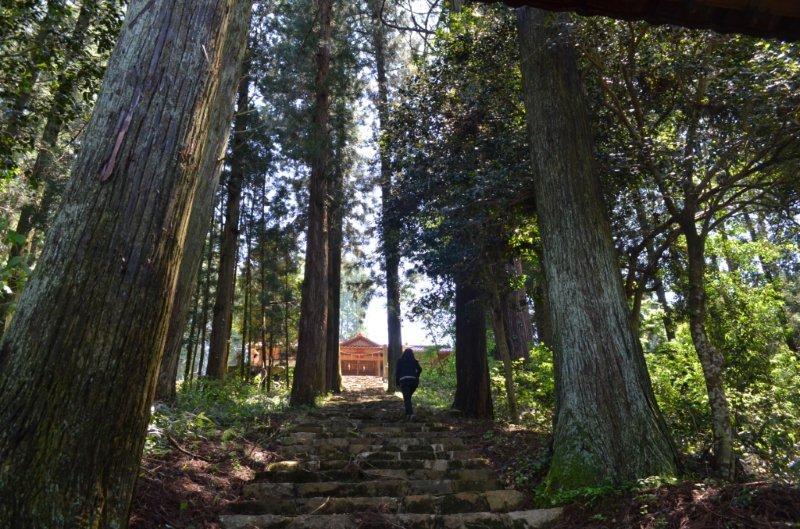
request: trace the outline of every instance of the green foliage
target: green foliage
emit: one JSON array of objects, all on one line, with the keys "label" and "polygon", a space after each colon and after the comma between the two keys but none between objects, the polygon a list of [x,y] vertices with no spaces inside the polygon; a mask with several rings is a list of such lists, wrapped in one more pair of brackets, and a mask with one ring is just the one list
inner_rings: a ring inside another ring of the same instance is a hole
[{"label": "green foliage", "polygon": [[[552,355],[545,346],[534,346],[531,351],[531,358],[527,361],[520,360],[514,361],[514,378],[517,390],[517,397],[521,420],[524,425],[540,431],[547,431],[551,427],[554,389]],[[415,394],[415,398],[421,404],[434,408],[445,409],[451,406],[456,385],[455,364],[455,355],[452,354],[442,361],[437,361],[434,352],[420,354],[419,358],[424,370],[419,388]],[[496,418],[500,420],[508,420],[509,415],[502,361],[489,357],[490,378]]]},{"label": "green foliage", "polygon": [[171,405],[159,405],[153,412],[145,446],[145,453],[163,453],[169,449],[169,437],[189,442],[211,437],[218,437],[224,442],[231,442],[268,425],[270,416],[284,409],[288,401],[288,389],[278,381],[273,386],[273,392],[268,394],[262,390],[259,380],[250,380],[237,377],[229,377],[223,382],[201,379],[193,383],[180,385],[175,403]]},{"label": "green foliage", "polygon": [[[520,414],[520,421],[526,426],[541,431],[546,431],[550,429],[552,422],[552,415],[554,407],[554,386],[552,353],[544,346],[538,345],[531,349],[530,358],[526,361],[520,359],[513,361],[514,380],[517,394],[517,403]],[[498,418],[508,420],[509,413],[502,361],[490,357],[490,379],[495,407],[495,412]]]}]

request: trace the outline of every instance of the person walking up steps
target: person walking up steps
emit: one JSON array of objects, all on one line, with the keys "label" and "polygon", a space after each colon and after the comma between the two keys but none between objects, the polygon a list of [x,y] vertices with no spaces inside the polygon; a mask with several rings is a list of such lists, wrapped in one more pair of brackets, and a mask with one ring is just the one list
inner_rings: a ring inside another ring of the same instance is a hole
[{"label": "person walking up steps", "polygon": [[419,384],[419,379],[422,369],[411,348],[406,348],[396,365],[396,383],[400,388],[403,395],[406,419],[413,419],[413,415],[412,396]]}]

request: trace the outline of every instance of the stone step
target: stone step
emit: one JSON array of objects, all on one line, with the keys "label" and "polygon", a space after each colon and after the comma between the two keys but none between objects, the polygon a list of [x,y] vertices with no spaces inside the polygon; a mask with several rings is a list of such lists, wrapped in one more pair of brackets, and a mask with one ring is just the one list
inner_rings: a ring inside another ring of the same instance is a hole
[{"label": "stone step", "polygon": [[480,458],[480,454],[472,450],[453,450],[435,449],[440,447],[408,447],[407,451],[395,447],[385,447],[378,445],[355,445],[354,447],[330,448],[321,448],[301,446],[278,447],[277,451],[284,458],[313,460],[359,458],[367,461],[386,460],[451,460]]},{"label": "stone step", "polygon": [[426,469],[396,469],[374,468],[360,468],[355,466],[334,470],[321,470],[317,471],[305,469],[285,470],[269,470],[257,473],[254,480],[276,483],[302,483],[336,481],[378,480],[385,479],[418,480],[436,480],[447,479],[477,481],[482,480],[490,480],[496,477],[496,472],[491,468],[477,469],[446,469],[442,470]]},{"label": "stone step", "polygon": [[440,495],[413,495],[402,498],[394,497],[320,497],[278,500],[267,502],[244,502],[229,506],[229,512],[233,514],[277,514],[293,516],[312,513],[317,515],[330,514],[344,514],[368,511],[392,514],[404,513],[425,514],[453,514],[471,512],[508,512],[524,508],[528,500],[525,495],[517,491],[504,489],[481,492],[468,492]]},{"label": "stone step", "polygon": [[414,446],[443,446],[451,449],[459,449],[465,447],[463,439],[455,437],[422,437],[418,438],[410,437],[399,437],[395,436],[386,438],[376,437],[347,437],[313,438],[287,436],[278,439],[277,442],[284,447],[293,446],[324,448],[341,448],[367,445],[391,447]]},{"label": "stone step", "polygon": [[229,515],[220,517],[223,529],[268,529],[290,527],[294,529],[350,529],[360,527],[378,528],[435,529],[489,528],[496,529],[530,529],[539,528],[556,520],[561,514],[561,509],[556,508],[496,513],[486,512],[443,515],[421,514],[394,514],[372,513],[288,516],[267,514],[261,515]]},{"label": "stone step", "polygon": [[290,460],[271,463],[267,465],[266,471],[288,471],[299,470],[322,471],[339,470],[353,468],[376,468],[418,470],[425,469],[438,470],[469,469],[490,468],[489,460],[482,458],[447,460],[440,459],[416,460],[378,460],[369,462],[353,458],[343,459],[308,461]]},{"label": "stone step", "polygon": [[410,423],[376,423],[372,424],[363,422],[351,423],[344,421],[333,421],[329,424],[315,421],[311,423],[286,424],[286,432],[310,434],[345,433],[356,431],[362,434],[393,435],[411,433],[437,433],[458,435],[459,433],[448,425],[440,424]]},{"label": "stone step", "polygon": [[476,480],[460,479],[412,480],[386,479],[359,481],[335,481],[296,483],[253,482],[244,486],[245,496],[263,502],[273,501],[277,499],[308,498],[319,496],[344,497],[358,497],[401,496],[427,494],[449,494],[461,492],[477,492],[500,489],[497,478]]},{"label": "stone step", "polygon": [[293,431],[286,431],[284,436],[278,439],[279,442],[290,443],[296,443],[309,442],[330,439],[395,439],[399,438],[406,439],[444,439],[449,440],[464,439],[464,435],[453,431],[436,431],[414,432],[403,431],[395,432],[364,432],[357,429],[350,429],[346,430],[339,430],[319,432]]}]

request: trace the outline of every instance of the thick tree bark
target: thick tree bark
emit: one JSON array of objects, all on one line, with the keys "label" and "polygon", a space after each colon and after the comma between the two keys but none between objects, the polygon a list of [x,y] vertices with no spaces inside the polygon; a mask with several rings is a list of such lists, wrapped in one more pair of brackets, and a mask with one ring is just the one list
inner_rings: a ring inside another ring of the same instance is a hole
[{"label": "thick tree bark", "polygon": [[[216,120],[210,130],[208,144],[211,154],[205,158],[199,173],[204,176],[198,181],[195,199],[187,227],[187,241],[170,314],[170,322],[156,389],[155,400],[170,402],[175,399],[175,381],[182,340],[188,320],[192,290],[200,280],[202,267],[202,254],[206,235],[213,217],[215,196],[218,187],[221,163],[230,134],[232,115],[227,111]],[[221,84],[238,86],[242,72],[241,59],[224,63],[219,74]],[[242,50],[249,28],[248,20],[234,25],[230,38],[236,41],[237,50]],[[205,333],[210,284],[207,284],[203,302],[202,347],[205,347]],[[209,250],[213,252],[213,229]]]},{"label": "thick tree bark", "polygon": [[518,9],[519,30],[525,98],[530,135],[538,218],[542,237],[543,264],[554,335],[556,402],[553,458],[548,477],[552,487],[573,488],[608,483],[630,482],[645,476],[675,474],[676,452],[654,397],[639,340],[629,325],[629,314],[598,179],[593,166],[593,147],[584,95],[565,17],[529,8]]},{"label": "thick tree bark", "polygon": [[[399,265],[400,265],[399,242],[396,213],[390,210],[390,201],[393,187],[388,149],[383,142],[379,142],[381,202],[382,212],[380,228],[386,285],[388,343],[388,393],[396,392],[395,375],[396,364],[402,353],[401,315]],[[373,49],[377,78],[377,92],[378,128],[381,132],[388,122],[389,111],[388,106],[388,83],[386,69],[386,31],[380,17],[382,6],[380,2],[372,2],[373,16]]]},{"label": "thick tree bark", "polygon": [[[83,49],[89,27],[97,8],[96,0],[85,0],[82,4],[65,53],[64,66],[57,78],[53,100],[46,114],[46,120],[34,164],[27,177],[28,185],[32,189],[34,197],[32,201],[23,205],[14,231],[20,236],[25,238],[25,241],[14,242],[10,245],[7,266],[11,268],[15,261],[27,260],[26,250],[29,242],[29,237],[43,208],[50,210],[52,199],[45,203],[40,199],[43,187],[48,188],[44,196],[49,198],[55,196],[56,175],[52,174],[52,164],[63,124],[75,93],[75,83],[78,73],[73,64]],[[0,293],[0,335],[2,335],[13,304],[24,283],[22,275],[16,272],[9,279],[7,284],[8,288]]]},{"label": "thick tree bark", "polygon": [[705,324],[707,303],[705,288],[705,238],[696,231],[694,215],[687,214],[686,220],[681,223],[687,246],[687,262],[688,284],[687,301],[689,316],[690,334],[702,368],[707,390],[712,422],[715,466],[721,477],[731,479],[735,474],[735,454],[733,448],[733,432],[728,401],[724,387],[724,356],[711,342],[708,337]]},{"label": "thick tree bark", "polygon": [[245,66],[238,93],[237,113],[231,150],[231,170],[226,182],[227,196],[224,227],[221,238],[220,261],[215,302],[213,312],[208,363],[208,377],[223,380],[227,372],[229,345],[230,340],[237,264],[237,250],[239,239],[239,226],[242,190],[245,176],[244,168],[249,117],[248,109],[250,80]]},{"label": "thick tree bark", "polygon": [[328,214],[327,197],[330,163],[330,133],[329,129],[330,93],[328,76],[330,65],[332,20],[332,0],[316,0],[317,19],[319,23],[319,43],[316,55],[315,102],[312,128],[313,148],[311,163],[308,228],[304,280],[302,288],[297,357],[290,402],[292,406],[313,405],[317,396],[321,395],[325,388],[325,355],[327,328],[328,274]]},{"label": "thick tree bark", "polygon": [[82,152],[74,164],[63,207],[55,219],[36,270],[23,293],[16,314],[0,345],[0,424],[0,526],[23,529],[47,527],[124,528],[144,440],[159,363],[164,350],[171,307],[186,239],[186,229],[205,158],[219,155],[208,144],[210,132],[221,114],[230,116],[236,84],[224,84],[218,75],[227,61],[240,61],[239,41],[230,37],[249,15],[250,3],[244,0],[132,1],[120,40],[112,56],[96,108],[84,136]]},{"label": "thick tree bark", "polygon": [[456,279],[455,309],[456,313],[456,372],[457,386],[452,407],[462,412],[465,416],[489,420],[494,415],[489,380],[485,312],[480,293],[474,286],[467,281]]}]

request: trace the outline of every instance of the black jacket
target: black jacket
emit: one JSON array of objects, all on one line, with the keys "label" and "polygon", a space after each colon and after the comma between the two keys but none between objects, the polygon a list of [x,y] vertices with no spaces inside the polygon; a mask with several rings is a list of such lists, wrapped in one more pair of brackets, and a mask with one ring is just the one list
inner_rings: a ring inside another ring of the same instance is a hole
[{"label": "black jacket", "polygon": [[398,361],[396,366],[395,379],[396,384],[400,385],[400,379],[404,377],[413,377],[418,379],[422,371],[422,369],[419,363],[414,357],[413,355],[408,355],[404,354]]}]

